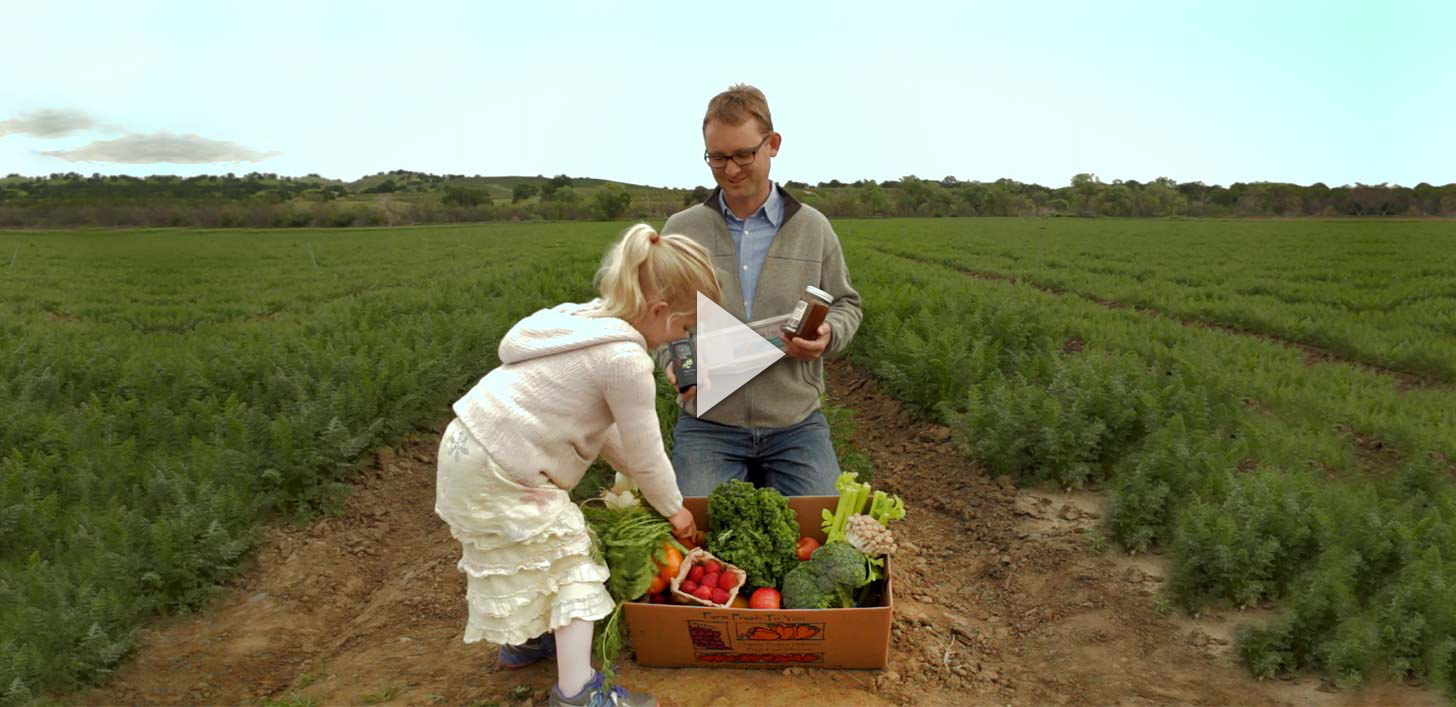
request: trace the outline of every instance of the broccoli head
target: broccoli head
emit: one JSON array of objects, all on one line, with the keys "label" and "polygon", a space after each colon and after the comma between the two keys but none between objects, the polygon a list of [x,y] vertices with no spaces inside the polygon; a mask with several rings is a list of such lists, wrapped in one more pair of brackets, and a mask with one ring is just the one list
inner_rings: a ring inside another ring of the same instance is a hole
[{"label": "broccoli head", "polygon": [[837,541],[827,543],[814,551],[809,560],[792,569],[785,578],[782,593],[782,605],[788,609],[849,608],[853,606],[853,591],[869,583],[872,579],[865,555],[846,542]]}]

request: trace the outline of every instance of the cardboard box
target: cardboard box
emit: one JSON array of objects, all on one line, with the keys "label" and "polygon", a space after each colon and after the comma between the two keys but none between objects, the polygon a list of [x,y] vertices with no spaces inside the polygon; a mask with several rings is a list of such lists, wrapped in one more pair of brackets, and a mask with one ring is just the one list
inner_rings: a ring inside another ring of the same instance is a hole
[{"label": "cardboard box", "polygon": [[[893,586],[889,578],[891,561],[887,557],[884,599],[881,606],[849,609],[801,610],[730,609],[630,602],[625,605],[625,618],[637,664],[651,667],[760,667],[781,668],[795,665],[855,669],[883,669],[887,667],[893,614]],[[821,510],[835,508],[839,496],[789,497],[790,505],[797,514],[801,534],[823,541]],[[693,513],[700,528],[707,528],[706,497],[686,497],[683,504]]]}]

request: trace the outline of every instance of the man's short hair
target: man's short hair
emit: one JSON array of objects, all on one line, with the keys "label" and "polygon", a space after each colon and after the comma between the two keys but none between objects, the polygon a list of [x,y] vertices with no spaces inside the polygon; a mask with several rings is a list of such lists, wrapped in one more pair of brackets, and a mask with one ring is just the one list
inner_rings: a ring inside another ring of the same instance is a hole
[{"label": "man's short hair", "polygon": [[734,126],[741,125],[751,118],[757,118],[767,132],[773,132],[773,125],[769,108],[764,94],[756,87],[746,84],[736,84],[710,99],[703,123],[705,129],[710,120],[717,119],[728,125]]}]

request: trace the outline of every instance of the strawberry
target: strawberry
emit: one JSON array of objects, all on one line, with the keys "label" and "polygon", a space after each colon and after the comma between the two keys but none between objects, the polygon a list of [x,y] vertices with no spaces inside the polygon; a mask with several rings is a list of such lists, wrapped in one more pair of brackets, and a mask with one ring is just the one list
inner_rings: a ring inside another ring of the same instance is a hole
[{"label": "strawberry", "polygon": [[681,591],[688,594],[693,594],[698,587],[698,583],[690,579],[683,582],[680,586]]},{"label": "strawberry", "polygon": [[722,605],[728,603],[728,592],[723,589],[719,588],[712,590],[712,600],[714,603]]},{"label": "strawberry", "polygon": [[715,560],[709,560],[704,563],[707,574],[720,574],[722,568],[720,563]]},{"label": "strawberry", "polygon": [[705,574],[699,584],[703,586],[707,586],[711,588],[718,588],[720,576],[716,573],[710,572]]},{"label": "strawberry", "polygon": [[696,597],[709,602],[712,598],[712,589],[705,585],[696,587],[698,588],[692,593]]},{"label": "strawberry", "polygon": [[725,592],[734,588],[737,584],[737,577],[732,573],[725,572],[721,575],[717,586]]},{"label": "strawberry", "polygon": [[688,579],[689,579],[696,583],[701,582],[702,578],[706,572],[706,568],[701,565],[695,565],[689,570]]}]

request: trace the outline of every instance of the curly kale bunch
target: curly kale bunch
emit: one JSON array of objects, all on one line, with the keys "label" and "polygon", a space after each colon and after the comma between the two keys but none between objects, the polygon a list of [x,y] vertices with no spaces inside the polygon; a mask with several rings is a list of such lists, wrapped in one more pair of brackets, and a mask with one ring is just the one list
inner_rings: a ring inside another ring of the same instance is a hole
[{"label": "curly kale bunch", "polygon": [[797,518],[786,497],[772,488],[756,488],[751,482],[729,481],[718,486],[708,497],[708,529],[706,543],[708,551],[717,557],[744,570],[748,586],[777,588],[784,577],[798,562],[796,551],[799,534]]}]

